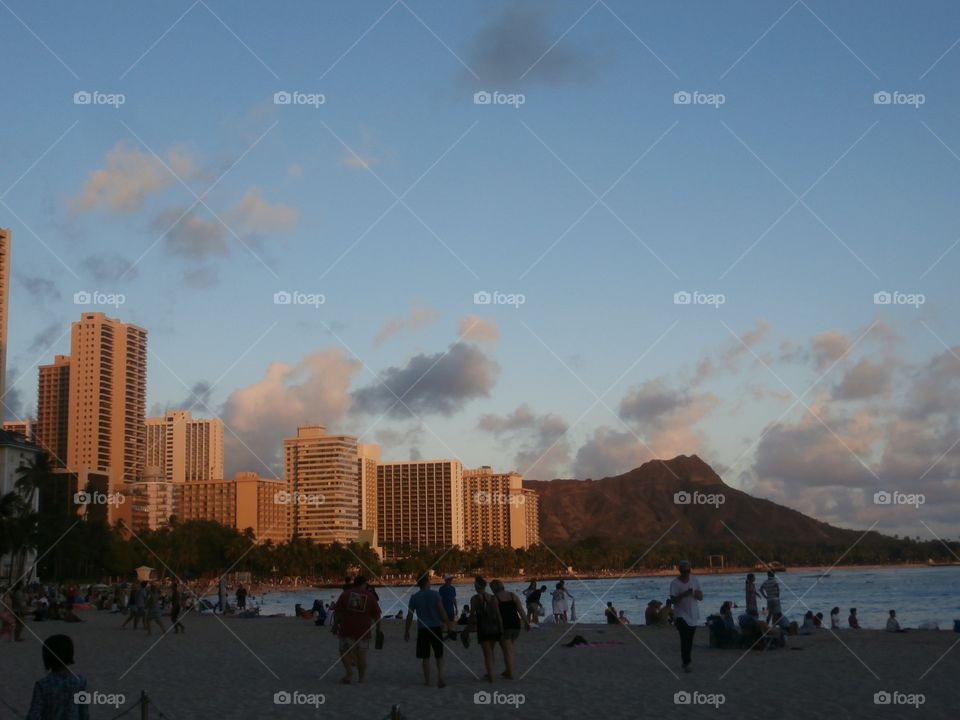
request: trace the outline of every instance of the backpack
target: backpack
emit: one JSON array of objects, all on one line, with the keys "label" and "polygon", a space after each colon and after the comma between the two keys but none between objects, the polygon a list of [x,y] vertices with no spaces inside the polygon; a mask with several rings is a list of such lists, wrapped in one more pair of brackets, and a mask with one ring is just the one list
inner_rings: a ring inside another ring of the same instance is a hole
[{"label": "backpack", "polygon": [[481,600],[478,606],[477,613],[477,630],[479,635],[492,636],[499,635],[501,630],[495,606],[491,605],[490,597],[495,603],[495,598],[492,596],[481,595]]}]

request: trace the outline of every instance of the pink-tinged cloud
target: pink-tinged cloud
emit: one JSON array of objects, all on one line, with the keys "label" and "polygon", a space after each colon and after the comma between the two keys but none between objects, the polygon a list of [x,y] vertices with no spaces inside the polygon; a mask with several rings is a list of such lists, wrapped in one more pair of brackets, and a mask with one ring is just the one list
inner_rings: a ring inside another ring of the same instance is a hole
[{"label": "pink-tinged cloud", "polygon": [[460,336],[464,341],[473,342],[496,343],[499,338],[499,331],[494,319],[486,319],[474,314],[471,314],[459,319],[458,324],[458,331]]}]

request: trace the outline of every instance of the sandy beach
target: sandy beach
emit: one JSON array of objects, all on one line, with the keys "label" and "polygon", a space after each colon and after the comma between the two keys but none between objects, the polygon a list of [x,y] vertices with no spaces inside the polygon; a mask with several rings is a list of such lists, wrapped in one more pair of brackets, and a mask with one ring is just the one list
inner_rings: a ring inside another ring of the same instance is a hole
[{"label": "sandy beach", "polygon": [[[297,618],[225,619],[208,615],[188,615],[186,635],[147,635],[143,630],[119,629],[122,617],[86,610],[82,624],[28,622],[24,643],[0,643],[0,674],[4,679],[0,707],[0,718],[22,717],[28,708],[33,682],[42,675],[39,639],[64,631],[75,639],[77,660],[74,670],[87,678],[90,691],[125,695],[127,706],[145,690],[154,701],[150,718],[279,718],[324,717],[381,720],[398,703],[405,718],[488,716],[493,704],[477,704],[474,694],[487,690],[505,718],[557,718],[661,716],[763,718],[801,718],[954,717],[960,698],[960,635],[947,631],[894,634],[868,630],[790,637],[788,649],[765,652],[709,649],[707,629],[698,628],[694,650],[694,673],[680,673],[677,633],[671,628],[549,624],[521,635],[515,649],[521,679],[482,683],[482,657],[475,643],[466,651],[459,643],[447,642],[447,688],[424,687],[413,643],[404,643],[402,622],[385,621],[386,648],[370,651],[369,678],[364,685],[341,686],[336,639],[327,629]],[[283,691],[311,696],[319,705],[275,705],[274,694]],[[92,718],[113,718],[124,706],[91,708]],[[576,634],[604,645],[578,648],[563,647]],[[877,705],[874,697],[876,692],[903,693],[890,705]],[[899,703],[918,693],[924,697],[919,709]],[[675,693],[689,693],[690,705],[675,702]]]}]

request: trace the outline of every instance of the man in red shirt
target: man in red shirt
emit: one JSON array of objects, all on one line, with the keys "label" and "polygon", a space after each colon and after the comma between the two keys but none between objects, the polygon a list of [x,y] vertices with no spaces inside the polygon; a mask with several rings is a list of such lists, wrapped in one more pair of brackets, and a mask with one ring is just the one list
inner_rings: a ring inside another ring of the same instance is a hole
[{"label": "man in red shirt", "polygon": [[360,682],[364,682],[367,665],[367,655],[371,633],[374,628],[379,632],[381,612],[376,595],[370,590],[364,577],[358,576],[355,580],[353,586],[344,590],[336,603],[334,612],[335,630],[339,638],[339,648],[346,675],[339,681],[344,684],[351,684],[353,666],[356,665]]}]

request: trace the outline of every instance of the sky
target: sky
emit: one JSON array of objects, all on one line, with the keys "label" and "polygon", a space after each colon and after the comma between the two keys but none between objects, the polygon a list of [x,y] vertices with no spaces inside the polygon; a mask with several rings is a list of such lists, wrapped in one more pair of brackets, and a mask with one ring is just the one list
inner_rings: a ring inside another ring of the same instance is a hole
[{"label": "sky", "polygon": [[99,310],[149,331],[148,415],[182,407],[226,422],[226,469],[276,474],[282,439],[306,422],[380,444],[387,459],[450,457],[539,479],[606,477],[655,459],[697,453],[731,485],[840,525],[929,538],[960,535],[960,328],[958,324],[960,133],[960,12],[955,3],[790,2],[436,1],[233,3],[205,0],[150,4],[1,1],[0,225],[13,231],[6,416],[35,413],[37,366],[69,350],[69,325],[85,311]]}]

